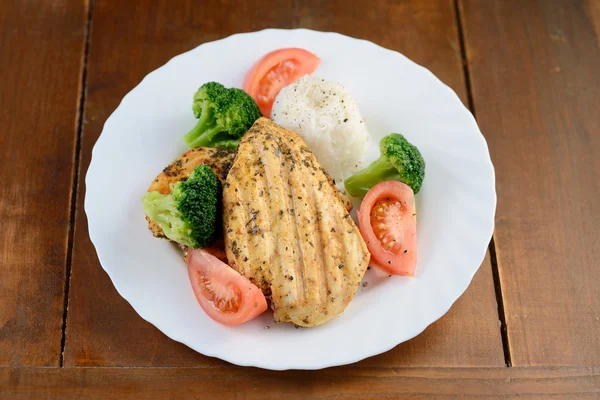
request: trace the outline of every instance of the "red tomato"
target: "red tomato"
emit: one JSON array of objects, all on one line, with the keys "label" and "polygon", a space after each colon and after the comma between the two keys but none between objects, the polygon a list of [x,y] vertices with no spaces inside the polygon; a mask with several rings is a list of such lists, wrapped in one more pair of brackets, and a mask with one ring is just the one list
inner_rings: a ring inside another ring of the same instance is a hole
[{"label": "red tomato", "polygon": [[385,181],[376,185],[368,191],[361,204],[358,214],[359,228],[371,254],[371,263],[390,274],[409,276],[414,276],[417,258],[416,223],[416,214],[414,194],[411,188],[405,184],[397,181]]},{"label": "red tomato", "polygon": [[267,308],[267,302],[261,290],[247,279],[212,255],[202,250],[190,250],[188,254],[188,272],[192,287],[197,300],[202,308],[213,320],[226,325],[237,325],[252,319],[264,312]]},{"label": "red tomato", "polygon": [[284,48],[269,53],[259,60],[246,75],[243,88],[256,102],[264,116],[270,117],[272,106],[275,99],[282,88],[294,82],[303,76],[312,73],[320,63],[320,59],[315,55],[303,49],[297,48]]}]

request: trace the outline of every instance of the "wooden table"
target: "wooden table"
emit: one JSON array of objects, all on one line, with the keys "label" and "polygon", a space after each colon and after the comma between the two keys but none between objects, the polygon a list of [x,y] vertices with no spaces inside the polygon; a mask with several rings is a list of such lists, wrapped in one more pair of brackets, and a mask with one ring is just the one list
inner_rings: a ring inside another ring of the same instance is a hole
[{"label": "wooden table", "polygon": [[[0,10],[0,399],[142,399],[233,398],[288,399],[327,398],[494,399],[516,397],[523,399],[598,399],[600,390],[600,1],[355,0],[218,1],[116,0],[2,0]],[[454,89],[475,115],[487,140],[497,174],[498,205],[495,232],[487,257],[469,288],[448,313],[418,337],[387,352],[352,365],[320,371],[275,372],[239,367],[199,354],[171,340],[144,320],[119,296],[100,265],[89,238],[84,210],[85,178],[93,146],[106,119],[124,96],[148,73],[183,51],[234,33],[259,30],[267,27],[312,29],[337,32],[369,40],[402,53],[426,67]]]}]

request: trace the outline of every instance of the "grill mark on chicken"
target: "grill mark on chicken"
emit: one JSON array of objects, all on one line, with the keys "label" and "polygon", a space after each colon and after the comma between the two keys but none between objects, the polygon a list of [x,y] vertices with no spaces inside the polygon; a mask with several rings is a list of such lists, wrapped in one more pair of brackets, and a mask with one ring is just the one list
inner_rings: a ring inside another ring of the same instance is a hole
[{"label": "grill mark on chicken", "polygon": [[[330,212],[323,213],[319,222],[319,226],[323,237],[323,241],[328,244],[330,256],[325,258],[328,273],[327,280],[327,298],[330,303],[335,305],[339,304],[343,298],[340,294],[340,288],[337,283],[343,281],[343,275],[339,268],[340,262],[339,254],[346,254],[342,249],[344,241],[340,241],[337,226],[338,222],[338,218],[333,218]],[[316,192],[320,202],[323,195],[319,190]],[[334,232],[331,231],[333,227]]]},{"label": "grill mark on chicken", "polygon": [[[291,227],[291,231],[289,235],[282,234],[276,239],[279,245],[280,254],[274,262],[279,263],[282,267],[282,276],[287,279],[286,290],[279,294],[279,302],[280,306],[274,320],[288,321],[289,317],[286,312],[287,309],[296,305],[293,296],[289,295],[295,291],[302,294],[304,281],[303,277],[298,268],[299,264],[297,258],[300,251],[297,245],[297,239],[298,233],[295,224],[295,216],[290,213],[290,209],[293,213],[293,193],[290,189],[288,182],[290,178],[290,163],[289,152],[284,151],[281,141],[277,140],[273,137],[274,145],[276,149],[274,154],[277,159],[275,160],[277,167],[272,169],[268,179],[270,197],[276,202],[278,196],[281,201],[281,216],[282,220],[279,225],[283,227],[287,226]],[[285,188],[285,190],[278,193],[278,189]]]},{"label": "grill mark on chicken", "polygon": [[292,182],[291,171],[288,175],[288,183],[287,187],[289,191],[289,197],[291,198],[293,213],[293,221],[292,225],[294,232],[294,237],[293,244],[295,251],[295,269],[299,279],[298,287],[298,293],[300,297],[300,300],[306,301],[306,291],[304,285],[306,281],[305,259],[304,242],[299,227],[300,219],[299,221],[300,211],[297,205],[297,193],[293,186]]},{"label": "grill mark on chicken", "polygon": [[[246,223],[249,217],[245,214],[246,208],[244,207],[233,207],[229,205],[231,208],[232,220],[237,220],[240,226],[241,227],[236,228],[238,235],[236,235],[236,240],[232,241],[226,251],[232,253],[234,257],[229,257],[231,266],[238,270],[239,273],[246,276],[249,276],[248,271],[246,269],[247,263],[237,263],[235,260],[249,259],[248,255],[249,246],[250,244],[248,235],[240,235],[238,230],[246,229]],[[234,204],[240,203],[243,199],[240,192],[237,187],[233,186],[233,188],[236,194]],[[260,282],[256,282],[252,276],[248,278],[260,287]],[[226,227],[226,235],[231,228]],[[245,242],[242,244],[238,243],[241,239]],[[234,166],[231,170],[239,168]]]},{"label": "grill mark on chicken", "polygon": [[[260,245],[264,246],[264,254],[253,254],[251,259],[255,259],[255,267],[261,271],[267,282],[277,282],[280,271],[270,268],[270,264],[272,260],[274,246],[272,232],[274,227],[270,223],[270,208],[264,200],[264,179],[254,181],[249,191],[250,197],[253,201],[249,208],[257,210],[254,227],[248,227],[249,236],[249,240],[256,249]],[[260,154],[257,150],[258,159],[262,162],[256,165],[256,172],[259,172],[261,177],[264,177],[265,170]],[[271,294],[273,294],[273,289],[271,286]],[[262,190],[263,196],[259,195]]]},{"label": "grill mark on chicken", "polygon": [[[301,251],[298,245],[299,233],[297,229],[293,203],[294,193],[290,184],[291,179],[291,166],[293,161],[289,156],[289,152],[282,150],[283,145],[280,140],[274,139],[273,148],[275,156],[281,161],[275,160],[277,167],[265,171],[266,181],[270,204],[280,204],[279,210],[274,209],[273,212],[277,214],[276,219],[278,225],[293,227],[289,235],[281,235],[275,239],[277,243],[277,253],[273,262],[282,265],[282,276],[290,282],[285,293],[278,293],[280,302],[289,307],[294,307],[293,299],[289,296],[293,287],[297,293],[304,293],[304,277],[300,268]],[[276,317],[284,321],[290,320],[284,311],[280,311]],[[262,157],[268,157],[268,152],[263,152]],[[278,190],[283,187],[284,191]]]},{"label": "grill mark on chicken", "polygon": [[[345,302],[347,297],[341,295],[344,291],[340,285],[345,283],[345,274],[346,268],[339,268],[340,265],[343,265],[343,258],[338,255],[348,254],[344,246],[345,240],[340,240],[340,233],[339,224],[340,220],[330,218],[330,213],[327,212],[322,214],[319,225],[323,239],[328,245],[330,249],[329,253],[336,256],[325,257],[327,276],[326,275],[327,289],[327,301],[337,307]],[[330,231],[333,226],[334,232]]]},{"label": "grill mark on chicken", "polygon": [[[360,273],[358,278],[351,276],[352,270],[351,265],[360,265],[355,259],[349,258],[356,253],[352,251],[353,248],[360,247],[363,242],[361,237],[356,237],[353,232],[349,234],[345,218],[335,218],[330,221],[334,231],[332,233],[330,228],[328,232],[331,236],[331,240],[336,242],[338,246],[335,261],[331,269],[337,272],[330,277],[332,281],[331,285],[337,289],[333,294],[335,296],[334,303],[338,304],[342,304],[350,300],[347,293],[357,289],[359,283],[362,279],[364,272]],[[345,288],[334,283],[341,282],[347,286],[349,281],[356,281],[356,287]],[[351,225],[355,228],[354,223],[350,220]],[[334,239],[337,236],[338,240]],[[343,239],[339,240],[340,236]]]},{"label": "grill mark on chicken", "polygon": [[258,204],[259,209],[262,210],[257,221],[257,225],[260,232],[254,235],[253,239],[255,242],[260,241],[264,242],[266,249],[260,268],[264,269],[263,273],[268,276],[268,281],[277,281],[279,272],[277,269],[271,269],[269,267],[273,261],[276,246],[276,239],[273,235],[273,222],[271,209],[268,205],[266,200],[268,197],[265,193],[264,181],[257,181],[253,194],[253,197]]},{"label": "grill mark on chicken", "polygon": [[[311,212],[308,214],[312,216],[312,220],[309,220],[311,217],[306,218],[307,229],[310,233],[309,240],[309,244],[311,247],[311,251],[314,255],[315,259],[311,261],[310,265],[314,267],[319,260],[323,260],[327,267],[328,261],[324,249],[324,244],[321,243],[321,236],[318,229],[319,225],[319,210],[316,199],[313,192],[314,188],[311,186],[306,188],[305,195]],[[319,277],[318,281],[319,285],[318,298],[319,307],[324,309],[326,314],[327,312],[325,306],[328,288],[327,268],[315,268]]]},{"label": "grill mark on chicken", "polygon": [[[265,208],[269,210],[269,222],[271,227],[279,226],[278,216],[282,217],[289,218],[289,210],[288,196],[290,195],[287,191],[278,199],[279,192],[276,188],[285,187],[282,182],[288,178],[288,170],[281,165],[286,165],[285,155],[282,162],[282,155],[280,143],[276,141],[272,144],[274,152],[269,152],[266,147],[260,152],[259,156],[277,167],[270,170],[264,169],[266,187],[262,190],[266,191],[268,198],[262,199],[262,203]],[[283,282],[281,290],[277,290],[276,294],[282,302],[286,302],[285,298],[289,295],[290,291],[283,288],[283,285],[290,286],[296,286],[303,283],[296,272],[294,254],[294,240],[286,240],[287,236],[282,235],[276,238],[272,229],[269,236],[275,244],[273,258],[270,262],[282,265],[282,269],[272,268],[272,274],[273,280]],[[286,211],[279,215],[283,208],[277,209],[267,206],[270,204],[281,204],[282,202]],[[285,280],[294,281],[293,285],[286,283]],[[292,256],[286,260],[286,256],[292,253]],[[294,224],[288,224],[289,227]]]},{"label": "grill mark on chicken", "polygon": [[[282,150],[283,160],[283,164],[280,164],[278,170],[282,178],[282,183],[285,190],[284,194],[285,204],[289,221],[289,225],[291,229],[290,246],[292,250],[291,259],[293,268],[294,284],[296,290],[300,298],[297,300],[306,301],[305,278],[305,272],[303,266],[303,251],[298,222],[296,199],[298,195],[294,189],[293,183],[294,179],[293,173],[294,169],[294,160],[291,154],[291,150],[284,145],[281,140],[275,140],[278,145]],[[280,316],[282,321],[286,321],[288,316]]]},{"label": "grill mark on chicken", "polygon": [[[328,271],[331,271],[328,277],[328,289],[329,301],[335,304],[343,302],[344,298],[341,294],[339,285],[334,284],[337,282],[341,282],[344,278],[344,267],[340,268],[340,265],[343,265],[343,260],[337,256],[335,257],[327,257],[328,264],[327,265]],[[320,222],[320,226],[326,241],[335,247],[332,251],[333,254],[347,254],[346,250],[344,247],[344,241],[335,240],[334,236],[339,234],[332,231],[331,228],[337,225],[337,220],[330,220],[329,213],[325,213]]]}]

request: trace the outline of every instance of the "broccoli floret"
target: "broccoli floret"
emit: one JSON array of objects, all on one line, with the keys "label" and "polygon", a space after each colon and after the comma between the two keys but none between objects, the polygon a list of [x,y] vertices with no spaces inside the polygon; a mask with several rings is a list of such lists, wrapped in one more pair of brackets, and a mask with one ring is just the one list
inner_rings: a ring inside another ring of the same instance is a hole
[{"label": "broccoli floret", "polygon": [[144,210],[147,216],[158,224],[162,229],[166,237],[176,242],[195,248],[204,248],[213,243],[221,231],[221,200],[222,190],[220,181],[208,165],[197,166],[187,180],[173,184],[170,195],[164,195],[156,191],[148,192],[142,199]]},{"label": "broccoli floret", "polygon": [[369,189],[381,182],[389,180],[396,180],[404,183],[410,187],[415,194],[420,190],[425,174],[425,162],[417,147],[408,142],[404,136],[395,132],[384,137],[380,142],[380,149],[381,155],[379,159],[375,161],[367,167],[344,181],[345,187],[349,194],[356,197],[361,197],[365,195]]},{"label": "broccoli floret", "polygon": [[198,121],[195,127],[183,137],[189,147],[215,147],[214,138],[219,134],[226,134],[226,139],[221,137],[220,141],[240,139],[257,119],[261,117],[260,109],[252,98],[243,90],[235,88],[226,88],[221,84],[214,82],[208,82],[200,87],[194,95],[192,109]]}]

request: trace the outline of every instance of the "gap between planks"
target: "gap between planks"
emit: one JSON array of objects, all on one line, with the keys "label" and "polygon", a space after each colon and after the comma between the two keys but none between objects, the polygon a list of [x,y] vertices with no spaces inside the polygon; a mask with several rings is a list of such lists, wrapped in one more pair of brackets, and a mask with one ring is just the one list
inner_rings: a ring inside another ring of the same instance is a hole
[{"label": "gap between planks", "polygon": [[69,225],[65,271],[65,277],[63,305],[63,311],[61,335],[59,363],[60,368],[64,367],[64,355],[66,340],[66,330],[69,298],[71,271],[76,211],[77,205],[81,144],[81,140],[84,117],[84,109],[86,97],[87,85],[87,66],[91,31],[93,0],[86,0],[87,12],[85,24],[85,35],[83,57],[80,79],[80,91],[76,124],[76,128],[75,147],[73,157],[73,173],[71,189]]},{"label": "gap between planks", "polygon": [[[492,236],[489,247],[490,258],[496,298],[498,307],[498,314],[500,322],[500,327],[505,363],[507,367],[511,367],[512,363],[507,331],[506,319],[501,284],[499,277],[498,265],[494,237]],[[460,3],[461,0],[453,0],[455,15],[457,26],[461,57],[467,95],[468,106],[475,119],[476,115],[474,104],[470,75],[469,65],[465,40],[465,34],[461,15],[462,11]]]}]

